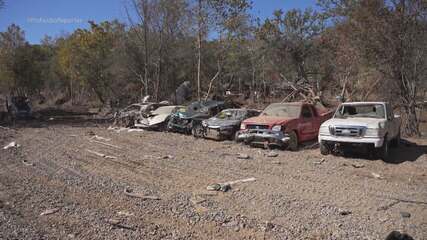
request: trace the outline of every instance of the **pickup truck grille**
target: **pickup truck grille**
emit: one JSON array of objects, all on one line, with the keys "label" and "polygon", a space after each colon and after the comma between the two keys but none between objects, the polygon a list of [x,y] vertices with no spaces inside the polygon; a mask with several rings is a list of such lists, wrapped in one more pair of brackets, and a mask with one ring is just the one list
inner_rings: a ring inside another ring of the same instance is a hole
[{"label": "pickup truck grille", "polygon": [[260,130],[265,129],[269,129],[269,126],[267,125],[247,125],[247,129],[262,129]]},{"label": "pickup truck grille", "polygon": [[335,126],[335,127],[331,129],[331,133],[336,136],[342,136],[355,137],[359,137],[363,135],[365,128],[366,127],[356,126]]}]

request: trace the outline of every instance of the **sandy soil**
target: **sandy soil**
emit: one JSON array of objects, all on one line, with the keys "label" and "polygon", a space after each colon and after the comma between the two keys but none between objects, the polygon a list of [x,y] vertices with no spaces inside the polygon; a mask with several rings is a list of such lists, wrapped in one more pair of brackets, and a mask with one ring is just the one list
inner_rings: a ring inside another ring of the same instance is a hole
[{"label": "sandy soil", "polygon": [[[416,239],[427,239],[427,142],[423,140],[412,140],[415,144],[408,144],[393,150],[391,163],[359,157],[321,156],[318,149],[301,150],[296,152],[278,151],[278,157],[267,157],[269,151],[251,148],[231,142],[221,142],[199,139],[179,134],[155,132],[119,132],[108,130],[106,125],[99,125],[89,122],[53,122],[19,125],[13,130],[0,129],[0,147],[14,141],[22,146],[0,151],[0,239],[383,239],[392,230],[406,231]],[[255,177],[256,181],[232,185],[228,192],[206,192],[207,185]],[[133,197],[124,193],[124,189],[130,189],[138,196],[153,196],[161,199],[156,200]],[[250,155],[248,159],[237,159],[239,153]],[[41,215],[45,210],[53,210],[51,214]],[[105,139],[92,140],[94,134]],[[93,151],[107,155],[103,157],[96,155]]]}]

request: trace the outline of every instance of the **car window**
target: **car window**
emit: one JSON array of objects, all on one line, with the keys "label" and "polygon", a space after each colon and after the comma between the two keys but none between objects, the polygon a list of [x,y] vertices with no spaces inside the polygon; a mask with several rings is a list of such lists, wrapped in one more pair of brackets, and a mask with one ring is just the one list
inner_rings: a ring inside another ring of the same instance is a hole
[{"label": "car window", "polygon": [[303,118],[312,118],[312,113],[311,109],[307,106],[303,106],[302,109],[301,114]]},{"label": "car window", "polygon": [[335,117],[340,118],[352,118],[356,117],[361,118],[385,118],[385,112],[384,105],[382,104],[357,104],[353,105],[341,105],[341,106],[338,110],[335,115]]},{"label": "car window", "polygon": [[264,110],[261,114],[261,116],[284,117],[285,118],[298,118],[300,113],[300,105],[286,104],[272,104],[265,108]]}]

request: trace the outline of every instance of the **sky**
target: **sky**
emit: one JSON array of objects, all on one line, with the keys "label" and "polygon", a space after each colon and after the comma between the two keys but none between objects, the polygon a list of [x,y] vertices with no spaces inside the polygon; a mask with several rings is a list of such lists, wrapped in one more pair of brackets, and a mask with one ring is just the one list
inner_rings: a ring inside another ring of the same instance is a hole
[{"label": "sky", "polygon": [[[117,19],[123,22],[127,22],[127,15],[125,9],[126,4],[129,8],[131,5],[129,0],[31,0],[5,0],[5,7],[0,10],[0,32],[5,31],[9,25],[14,24],[18,25],[24,30],[27,41],[33,44],[39,43],[42,38],[46,35],[53,37],[59,36],[65,33],[70,33],[79,28],[86,28],[89,26],[87,22],[91,20],[96,22]],[[253,15],[264,19],[272,15],[273,11],[279,9],[286,11],[293,8],[298,8],[303,9],[307,7],[316,7],[316,0],[253,0],[253,8],[251,12]]]}]

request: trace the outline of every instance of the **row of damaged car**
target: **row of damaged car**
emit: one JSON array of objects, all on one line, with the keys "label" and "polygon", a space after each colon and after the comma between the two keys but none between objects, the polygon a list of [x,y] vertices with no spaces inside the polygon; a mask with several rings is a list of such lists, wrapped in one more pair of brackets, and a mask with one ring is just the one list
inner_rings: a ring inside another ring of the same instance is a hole
[{"label": "row of damaged car", "polygon": [[[276,148],[296,150],[299,144],[305,141],[316,140],[320,126],[325,121],[332,116],[333,112],[328,109],[319,107],[309,103],[300,102],[288,103],[275,103],[270,105],[262,111],[253,109],[240,108],[233,103],[213,100],[206,101],[197,101],[192,103],[187,106],[174,106],[150,103],[144,104],[135,104],[123,110],[132,110],[132,111],[122,111],[116,118],[118,122],[124,122],[126,127],[148,128],[163,131],[177,132],[185,134],[191,134],[195,137],[200,138],[206,138],[220,140],[235,140],[253,146],[259,146],[267,148]],[[129,108],[136,105],[136,109]]]},{"label": "row of damaged car", "polygon": [[387,102],[349,102],[343,103],[335,110],[326,108],[319,104],[314,104],[307,102],[298,102],[276,103],[271,104],[261,111],[253,109],[240,108],[234,104],[222,101],[209,100],[193,102],[187,106],[172,106],[165,103],[156,103],[134,104],[120,112],[116,120],[135,127],[190,134],[198,138],[206,138],[220,140],[232,140],[256,147],[296,150],[303,143],[313,141],[319,143],[321,154],[326,154],[343,151],[347,149],[376,153],[374,154],[385,161],[389,155],[389,146],[393,147],[397,146],[400,140],[400,116],[394,115],[393,110]]}]

